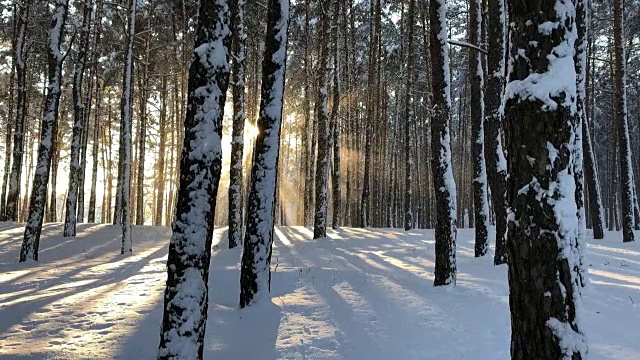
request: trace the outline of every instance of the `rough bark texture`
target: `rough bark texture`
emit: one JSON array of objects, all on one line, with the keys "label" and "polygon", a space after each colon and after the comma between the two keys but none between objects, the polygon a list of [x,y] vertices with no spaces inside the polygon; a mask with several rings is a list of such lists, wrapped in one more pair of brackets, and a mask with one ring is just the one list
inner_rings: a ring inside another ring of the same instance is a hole
[{"label": "rough bark texture", "polygon": [[267,30],[263,63],[260,113],[257,123],[259,134],[255,141],[247,215],[247,225],[244,237],[244,249],[242,257],[240,284],[240,307],[246,307],[268,296],[270,285],[270,268],[273,233],[279,147],[284,89],[285,85],[286,54],[289,18],[289,0],[268,0]]},{"label": "rough bark texture", "polygon": [[615,99],[616,103],[615,110],[615,115],[618,137],[618,148],[620,163],[620,193],[623,241],[630,242],[635,240],[634,231],[633,178],[627,109],[626,98],[626,54],[625,50],[623,0],[614,0],[613,4],[614,16],[613,28],[614,36],[614,73]]},{"label": "rough bark texture", "polygon": [[28,22],[31,5],[33,0],[25,0],[16,3],[17,8],[16,29],[17,34],[14,47],[14,60],[16,71],[17,88],[16,105],[16,114],[15,127],[13,135],[13,145],[12,158],[5,212],[5,219],[9,221],[18,221],[18,206],[20,195],[21,180],[24,146],[24,131],[27,107],[26,106],[27,99],[26,76],[26,59],[25,46]]},{"label": "rough bark texture", "polygon": [[37,261],[39,244],[47,196],[47,190],[50,171],[54,138],[57,131],[58,111],[61,92],[62,76],[62,66],[64,59],[60,49],[64,27],[66,21],[68,0],[57,0],[51,19],[51,29],[49,34],[47,59],[48,63],[48,81],[44,112],[41,127],[41,134],[36,169],[34,175],[30,200],[29,212],[20,254],[20,262],[31,260]]},{"label": "rough bark texture", "polygon": [[341,213],[342,204],[341,193],[341,182],[340,169],[341,163],[340,159],[341,155],[341,133],[340,110],[340,54],[339,50],[340,36],[340,8],[341,0],[334,0],[334,32],[333,55],[333,86],[331,119],[333,151],[332,194],[333,206],[332,229],[338,229],[341,225],[342,218]]},{"label": "rough bark texture", "polygon": [[229,228],[228,232],[229,248],[234,248],[242,242],[243,226],[243,209],[244,205],[243,192],[243,158],[245,111],[245,91],[246,35],[244,22],[245,6],[245,0],[233,0],[232,11],[233,38],[232,49],[232,56],[233,60],[232,71],[233,120],[231,146],[231,153],[228,194],[229,200],[229,213],[228,218]]},{"label": "rough bark texture", "polygon": [[601,191],[598,173],[595,161],[595,157],[586,113],[582,119],[583,123],[582,128],[583,134],[582,138],[583,146],[584,165],[585,179],[587,184],[590,208],[590,215],[592,223],[593,233],[594,239],[604,239],[604,210],[602,204]]},{"label": "rough bark texture", "polygon": [[447,36],[446,11],[447,7],[446,0],[430,0],[430,52],[432,64],[431,71],[434,110],[431,121],[432,149],[433,158],[432,163],[433,182],[436,197],[435,258],[435,272],[434,285],[438,286],[442,285],[455,284],[456,278],[456,238],[457,234],[456,221],[456,190],[451,161],[450,134],[449,114],[451,105],[450,92],[450,81]]},{"label": "rough bark texture", "polygon": [[[484,142],[484,71],[482,67],[482,54],[478,51],[471,49],[469,55],[471,102],[472,141],[473,167],[474,176],[473,181],[473,195],[475,230],[475,257],[483,256],[487,253],[488,245],[489,212]],[[483,9],[481,0],[472,0],[470,5],[469,22],[469,38],[471,44],[481,48],[482,42],[482,13]]]},{"label": "rough bark texture", "polygon": [[406,60],[407,66],[405,89],[404,100],[404,145],[405,167],[404,217],[404,229],[409,230],[413,228],[412,193],[412,185],[413,181],[412,176],[413,161],[412,146],[412,133],[415,120],[415,115],[412,110],[412,85],[414,74],[414,32],[415,22],[414,24],[415,0],[410,0],[409,4],[407,24],[408,29],[407,34],[408,39]]},{"label": "rough bark texture", "polygon": [[[515,360],[546,359],[585,359],[587,352],[587,345],[579,321],[581,314],[580,286],[577,271],[579,265],[577,208],[575,200],[574,153],[574,139],[577,128],[575,76],[557,76],[559,69],[570,72],[574,70],[575,12],[572,2],[547,0],[539,2],[516,1],[509,8],[509,17],[511,25],[510,66],[505,98],[505,124],[510,175],[507,193],[510,206],[508,244],[511,323],[511,358]],[[551,77],[557,86],[549,87]]]},{"label": "rough bark texture", "polygon": [[131,216],[130,205],[131,179],[132,119],[132,107],[133,85],[132,77],[133,75],[133,54],[135,35],[135,30],[136,8],[137,0],[129,0],[129,9],[127,31],[128,29],[126,60],[123,75],[123,81],[121,103],[121,128],[120,126],[121,157],[119,160],[122,171],[122,179],[120,188],[122,239],[121,253],[123,254],[132,252]]},{"label": "rough bark texture", "polygon": [[67,237],[76,235],[78,195],[81,180],[80,173],[80,156],[82,145],[82,136],[85,120],[84,114],[85,108],[85,104],[83,104],[82,87],[89,42],[89,29],[91,18],[92,4],[92,0],[85,0],[83,7],[83,20],[79,35],[78,52],[76,61],[73,72],[73,87],[72,92],[74,117],[73,124],[69,176],[69,185],[65,207],[65,218],[63,236]]},{"label": "rough bark texture", "polygon": [[378,49],[381,21],[381,5],[380,0],[371,3],[371,18],[372,24],[370,34],[369,56],[367,88],[367,102],[364,135],[364,169],[362,189],[362,194],[360,206],[360,219],[362,227],[370,227],[372,219],[371,208],[371,181],[370,177],[372,158],[372,144],[374,132],[375,110],[377,98],[376,75],[376,70],[378,66]]},{"label": "rough bark texture", "polygon": [[315,179],[315,196],[314,239],[326,237],[326,229],[328,197],[327,186],[328,188],[330,139],[328,108],[327,102],[328,98],[328,84],[330,37],[330,24],[329,20],[331,9],[331,0],[320,0],[320,6],[321,10],[320,49],[318,79],[318,91],[316,101],[316,111],[318,134],[318,144]]},{"label": "rough bark texture", "polygon": [[502,146],[501,133],[503,115],[500,109],[500,105],[503,92],[505,65],[504,59],[505,53],[505,36],[504,31],[506,11],[504,0],[488,0],[488,33],[489,41],[487,61],[488,73],[486,101],[486,107],[487,119],[485,123],[485,148],[488,180],[491,190],[492,204],[495,215],[496,231],[494,264],[499,265],[507,262],[506,240],[507,220],[506,185],[507,174],[506,163]]},{"label": "rough bark texture", "polygon": [[180,168],[180,179],[175,220],[173,224],[167,264],[167,280],[164,298],[164,312],[159,346],[158,359],[202,359],[208,306],[208,279],[216,199],[222,164],[221,138],[223,113],[229,79],[229,47],[230,43],[229,8],[226,0],[201,0],[193,56],[189,72],[188,103],[184,126],[184,138]]}]

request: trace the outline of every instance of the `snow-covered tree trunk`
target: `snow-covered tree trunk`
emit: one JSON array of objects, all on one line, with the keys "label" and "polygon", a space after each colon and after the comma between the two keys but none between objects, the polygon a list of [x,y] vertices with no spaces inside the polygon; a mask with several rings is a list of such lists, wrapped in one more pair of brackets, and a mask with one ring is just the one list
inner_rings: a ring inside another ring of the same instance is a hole
[{"label": "snow-covered tree trunk", "polygon": [[242,242],[243,226],[243,210],[244,206],[243,191],[244,180],[243,175],[243,162],[245,107],[245,74],[246,50],[245,11],[245,0],[233,0],[231,15],[233,28],[232,57],[233,61],[232,68],[233,123],[232,127],[231,154],[228,195],[229,199],[229,213],[228,218],[229,228],[228,232],[229,248],[234,248]]},{"label": "snow-covered tree trunk", "polygon": [[504,100],[505,123],[510,177],[507,191],[510,207],[508,222],[509,240],[508,244],[511,323],[511,359],[586,359],[587,346],[580,321],[582,313],[578,270],[581,256],[577,250],[579,225],[575,195],[576,185],[574,173],[575,153],[574,149],[578,118],[576,102],[577,92],[574,57],[576,36],[574,1],[565,0],[546,0],[534,3],[519,3],[509,7],[509,17],[511,25],[508,80]]},{"label": "snow-covered tree trunk", "polygon": [[48,72],[48,81],[44,112],[41,127],[41,132],[36,169],[34,175],[30,199],[29,212],[20,254],[20,262],[31,260],[38,261],[38,254],[39,242],[47,197],[47,190],[51,165],[53,145],[57,130],[58,111],[61,92],[63,55],[61,51],[61,43],[63,39],[64,26],[66,21],[68,0],[55,0],[47,48]]},{"label": "snow-covered tree trunk", "polygon": [[309,136],[314,132],[314,126],[311,117],[311,99],[312,99],[310,87],[311,69],[311,62],[309,50],[311,40],[310,31],[310,0],[305,0],[304,4],[305,8],[304,38],[308,40],[304,42],[303,47],[304,54],[303,60],[304,72],[303,87],[304,91],[303,108],[304,126],[302,138],[302,143],[304,147],[303,152],[304,169],[305,175],[303,199],[303,225],[306,226],[312,222],[313,206],[313,184],[314,180],[313,175],[315,152],[311,152],[313,136]]},{"label": "snow-covered tree trunk", "polygon": [[65,217],[63,235],[65,237],[76,236],[78,193],[80,185],[80,157],[82,142],[82,135],[85,119],[84,115],[85,107],[83,103],[82,88],[84,73],[88,50],[90,33],[89,29],[93,4],[93,0],[84,0],[83,7],[83,18],[81,28],[79,32],[79,38],[77,56],[73,72],[73,87],[72,91],[74,115],[71,146],[69,177],[69,186],[67,194],[65,209]]},{"label": "snow-covered tree trunk", "polygon": [[121,254],[132,253],[131,215],[130,206],[131,179],[132,119],[132,107],[133,85],[132,77],[133,69],[133,54],[135,35],[135,28],[136,8],[137,0],[129,0],[128,26],[126,59],[123,77],[123,81],[121,103],[121,124],[120,128],[121,156],[119,160],[122,171],[122,180],[120,186],[120,194],[122,234],[122,239]]},{"label": "snow-covered tree trunk", "polygon": [[614,0],[613,4],[614,60],[614,77],[615,99],[616,103],[615,110],[615,117],[617,126],[620,167],[620,192],[623,241],[630,242],[635,240],[634,230],[633,176],[627,110],[626,95],[626,55],[625,46],[623,0]]},{"label": "snow-covered tree trunk", "polygon": [[602,203],[600,183],[596,165],[594,152],[586,112],[582,119],[582,139],[583,145],[584,167],[585,179],[587,184],[590,208],[590,215],[592,223],[593,233],[594,239],[604,239],[604,209]]},{"label": "snow-covered tree trunk", "polygon": [[267,30],[263,63],[260,113],[257,124],[260,133],[255,141],[251,178],[251,187],[248,200],[247,226],[244,238],[244,249],[242,257],[240,285],[240,307],[246,307],[268,296],[270,285],[270,265],[273,240],[274,212],[281,123],[285,84],[286,56],[289,16],[289,0],[268,0]]},{"label": "snow-covered tree trunk", "polygon": [[[480,257],[485,255],[488,249],[489,208],[488,203],[487,174],[485,160],[484,118],[485,114],[484,103],[484,72],[482,62],[482,55],[478,50],[470,49],[469,57],[470,67],[470,81],[471,99],[470,103],[471,113],[473,168],[474,175],[473,182],[473,195],[475,230],[475,256]],[[482,34],[482,20],[483,7],[482,0],[474,0],[470,2],[469,23],[469,41],[473,46],[481,47],[483,41]]]},{"label": "snow-covered tree trunk", "polygon": [[414,221],[412,207],[412,186],[413,182],[412,173],[413,163],[412,134],[415,119],[414,118],[412,97],[414,70],[414,29],[415,25],[414,20],[415,5],[415,0],[409,0],[407,27],[408,27],[407,35],[406,66],[407,68],[405,80],[404,109],[404,145],[405,167],[404,211],[404,229],[409,230],[413,228]]},{"label": "snow-covered tree trunk", "polygon": [[457,234],[456,223],[456,189],[451,162],[450,127],[449,115],[451,106],[450,89],[450,72],[447,40],[448,36],[446,13],[447,13],[447,0],[430,0],[429,12],[430,16],[430,52],[432,64],[431,71],[434,110],[431,120],[432,151],[433,157],[432,164],[433,182],[436,196],[435,259],[435,273],[434,286],[455,284],[456,278],[456,238]]},{"label": "snow-covered tree trunk", "polygon": [[577,37],[575,41],[574,56],[574,60],[576,76],[576,128],[573,147],[574,153],[573,171],[576,185],[575,198],[577,210],[578,226],[578,231],[576,245],[579,255],[579,262],[577,270],[580,284],[584,287],[588,281],[588,271],[585,256],[587,250],[586,237],[586,219],[584,190],[585,184],[584,167],[583,146],[584,142],[582,138],[584,134],[583,126],[586,115],[584,105],[586,98],[586,90],[585,85],[586,81],[588,24],[587,11],[587,0],[575,0],[575,26],[577,33]]},{"label": "snow-covered tree trunk", "polygon": [[502,146],[501,131],[503,116],[500,106],[505,80],[504,76],[505,70],[505,44],[506,40],[504,31],[506,11],[505,6],[505,0],[488,0],[488,23],[487,27],[489,43],[487,61],[488,73],[486,99],[485,144],[486,165],[489,184],[491,189],[492,205],[495,213],[496,231],[494,265],[506,264],[507,258],[506,239],[507,221],[506,184],[507,174],[506,161]]},{"label": "snow-covered tree trunk", "polygon": [[330,133],[329,129],[328,98],[328,83],[330,39],[331,35],[329,18],[332,16],[331,11],[331,0],[321,0],[319,3],[321,15],[320,34],[320,51],[318,63],[318,91],[316,101],[316,112],[318,133],[317,134],[318,145],[315,178],[315,196],[314,239],[326,237],[326,228],[328,201],[328,192],[327,192],[329,172]]},{"label": "snow-covered tree trunk", "polygon": [[200,4],[194,50],[189,71],[188,102],[180,167],[180,183],[178,192],[176,213],[167,264],[167,280],[164,298],[164,310],[158,359],[202,359],[208,306],[208,279],[216,199],[222,164],[222,151],[221,144],[223,112],[229,80],[230,15],[227,0],[202,0]]},{"label": "snow-covered tree trunk", "polygon": [[332,193],[333,208],[332,217],[332,228],[337,229],[341,226],[342,218],[341,178],[340,174],[341,158],[341,133],[340,110],[340,54],[339,50],[340,40],[340,24],[341,12],[340,10],[341,0],[334,0],[334,21],[333,66],[333,89],[332,100],[333,104],[331,114],[333,152]]},{"label": "snow-covered tree trunk", "polygon": [[18,221],[18,204],[20,196],[21,179],[24,147],[24,130],[26,118],[27,93],[26,80],[26,57],[25,46],[29,15],[31,6],[33,0],[25,0],[16,3],[16,35],[14,47],[14,62],[16,70],[17,89],[16,104],[16,114],[15,127],[13,135],[13,146],[11,168],[9,179],[5,213],[5,219],[9,221]]}]

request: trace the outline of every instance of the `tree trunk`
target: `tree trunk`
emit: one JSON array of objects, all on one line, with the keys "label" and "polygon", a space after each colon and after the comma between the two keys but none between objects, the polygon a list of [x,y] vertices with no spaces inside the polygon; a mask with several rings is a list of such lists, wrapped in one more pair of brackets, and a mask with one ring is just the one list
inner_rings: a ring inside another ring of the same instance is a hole
[{"label": "tree trunk", "polygon": [[24,132],[27,108],[26,104],[27,100],[26,75],[26,59],[25,46],[28,21],[32,0],[25,0],[20,2],[16,2],[16,35],[14,49],[14,62],[16,69],[17,88],[15,129],[13,135],[13,155],[11,166],[5,212],[5,218],[9,221],[18,221],[18,205],[20,194],[22,167],[24,148]]},{"label": "tree trunk", "polygon": [[[511,38],[508,81],[506,89],[505,120],[510,179],[507,192],[511,211],[508,222],[509,292],[511,316],[511,359],[586,359],[587,344],[578,319],[582,318],[580,288],[578,276],[579,256],[576,252],[578,228],[574,170],[575,155],[573,139],[578,128],[575,99],[576,83],[570,76],[554,76],[555,72],[574,66],[572,50],[577,39],[572,7],[558,6],[556,1],[547,0],[536,3],[519,3],[509,7]],[[556,84],[551,89],[545,84],[548,80]]]},{"label": "tree trunk", "polygon": [[[481,52],[470,48],[469,53],[469,63],[471,99],[470,103],[472,135],[473,169],[474,176],[473,181],[473,195],[475,239],[475,256],[480,257],[485,255],[488,249],[489,208],[488,204],[487,177],[485,160],[484,137],[485,106],[484,101],[484,71],[482,67]],[[470,0],[469,27],[469,42],[478,47],[482,47],[482,13],[483,9],[482,0]]]},{"label": "tree trunk", "polygon": [[165,171],[165,153],[167,148],[166,144],[167,140],[167,81],[164,75],[161,80],[161,88],[160,92],[161,102],[161,107],[159,117],[159,134],[158,155],[158,159],[155,178],[156,178],[156,207],[153,225],[156,226],[162,226],[163,220],[164,199],[165,193],[165,179],[164,175]]},{"label": "tree trunk", "polygon": [[68,0],[57,0],[51,19],[51,28],[48,41],[48,82],[45,108],[41,125],[41,137],[38,152],[38,159],[33,181],[27,222],[20,254],[20,262],[31,260],[37,261],[39,244],[46,202],[48,182],[50,173],[53,143],[57,128],[59,102],[61,93],[63,55],[60,50],[67,13]]},{"label": "tree trunk", "polygon": [[85,106],[82,101],[82,87],[89,42],[91,14],[93,4],[93,0],[85,0],[83,6],[83,17],[82,26],[80,30],[80,40],[78,44],[78,52],[73,74],[73,102],[74,116],[70,159],[69,184],[65,208],[66,208],[63,237],[76,236],[77,210],[79,188],[81,179],[80,176],[81,166],[80,159],[82,148],[82,136],[85,120],[84,114]]},{"label": "tree trunk", "polygon": [[136,0],[129,0],[130,9],[129,10],[127,31],[128,29],[126,59],[123,77],[123,81],[121,103],[121,131],[120,135],[121,149],[121,155],[119,162],[122,169],[122,180],[120,185],[121,209],[122,239],[121,254],[132,253],[131,214],[130,204],[131,178],[132,118],[132,106],[133,84],[132,78],[133,68],[133,52],[135,36]]},{"label": "tree trunk", "polygon": [[321,21],[320,38],[320,53],[318,63],[318,89],[315,114],[317,118],[317,127],[318,131],[317,135],[318,145],[315,178],[315,196],[314,239],[326,237],[326,228],[328,195],[327,191],[329,170],[329,153],[330,149],[329,144],[330,140],[327,103],[328,97],[328,80],[329,64],[330,36],[331,36],[329,18],[334,14],[330,14],[331,10],[331,0],[320,0]]},{"label": "tree trunk", "polygon": [[222,153],[221,144],[223,112],[229,80],[229,50],[230,36],[228,7],[225,0],[204,0],[200,3],[193,59],[189,71],[188,104],[185,123],[177,206],[167,264],[167,280],[164,298],[164,311],[158,359],[202,359],[208,306],[208,279],[217,191],[221,173]]},{"label": "tree trunk", "polygon": [[341,16],[340,7],[341,1],[334,0],[334,33],[333,56],[333,103],[331,115],[333,151],[332,195],[333,205],[332,229],[338,229],[341,225],[342,220],[341,181],[340,171],[341,161],[341,137],[340,106],[340,54],[339,50],[340,46],[340,20]]},{"label": "tree trunk", "polygon": [[275,200],[280,134],[285,83],[287,37],[289,20],[289,0],[269,0],[268,7],[267,30],[263,65],[260,113],[257,124],[260,133],[255,141],[254,154],[251,175],[251,189],[248,200],[247,223],[241,267],[240,290],[240,306],[245,307],[253,304],[257,301],[267,298],[270,287],[270,268],[274,221]]},{"label": "tree trunk", "polygon": [[415,0],[409,0],[408,19],[408,29],[407,34],[408,42],[406,54],[407,71],[405,80],[404,107],[404,145],[405,167],[404,212],[404,229],[409,230],[413,228],[412,193],[412,182],[413,184],[412,174],[413,160],[411,152],[412,139],[411,134],[415,114],[411,111],[412,103],[412,88],[414,60],[414,25]]},{"label": "tree trunk", "polygon": [[233,107],[233,118],[231,148],[231,154],[228,195],[229,201],[229,212],[228,217],[229,229],[228,234],[229,248],[234,248],[242,242],[243,228],[243,209],[244,205],[243,192],[243,158],[245,111],[245,90],[246,36],[244,20],[245,14],[245,0],[233,0],[232,9],[233,40],[232,49],[233,66],[232,70],[233,76],[232,85]]},{"label": "tree trunk", "polygon": [[446,18],[447,6],[447,0],[430,0],[430,53],[432,62],[431,75],[433,83],[433,101],[434,109],[431,121],[432,149],[432,154],[437,154],[432,161],[433,184],[436,191],[436,211],[437,215],[435,233],[435,274],[434,285],[438,286],[442,285],[455,284],[456,278],[456,190],[451,161],[450,132],[449,115],[451,106],[450,91],[450,74],[448,52],[447,36],[442,34],[448,34]]},{"label": "tree trunk", "polygon": [[499,265],[507,262],[506,238],[507,224],[507,213],[506,192],[507,174],[506,161],[502,147],[501,130],[503,119],[503,114],[500,109],[505,79],[504,75],[505,71],[504,56],[505,52],[505,36],[504,31],[506,11],[504,0],[488,0],[488,12],[489,16],[488,31],[489,41],[487,62],[488,74],[486,104],[487,119],[485,129],[485,148],[488,179],[491,190],[492,203],[495,215],[496,229],[494,264]]},{"label": "tree trunk", "polygon": [[633,180],[631,154],[627,113],[626,94],[626,54],[625,50],[624,27],[623,0],[614,0],[613,6],[614,16],[613,28],[614,36],[614,75],[616,107],[615,116],[618,129],[618,141],[620,164],[620,189],[622,209],[622,220],[623,242],[630,242],[635,240],[634,230]]}]

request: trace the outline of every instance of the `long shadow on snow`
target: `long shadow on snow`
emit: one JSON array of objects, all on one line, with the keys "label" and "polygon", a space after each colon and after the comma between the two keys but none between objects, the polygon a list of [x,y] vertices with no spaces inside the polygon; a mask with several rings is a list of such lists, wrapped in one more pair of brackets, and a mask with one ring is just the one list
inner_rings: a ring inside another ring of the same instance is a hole
[{"label": "long shadow on snow", "polygon": [[[34,301],[26,301],[7,306],[1,308],[3,314],[12,314],[10,319],[5,319],[0,322],[0,334],[4,334],[8,329],[17,324],[22,323],[24,319],[32,313],[38,312],[49,304],[68,296],[93,289],[101,286],[119,283],[136,274],[153,259],[157,257],[161,254],[166,254],[168,244],[160,247],[139,260],[126,263],[112,272],[103,274],[104,278],[96,278],[94,282],[76,287],[69,288]],[[70,277],[65,276],[52,279],[55,282],[43,289],[38,289],[37,292],[43,292],[53,287],[67,283]],[[73,271],[72,274],[78,274],[100,265],[93,264],[90,266],[82,267]],[[123,260],[123,257],[118,258]]]}]

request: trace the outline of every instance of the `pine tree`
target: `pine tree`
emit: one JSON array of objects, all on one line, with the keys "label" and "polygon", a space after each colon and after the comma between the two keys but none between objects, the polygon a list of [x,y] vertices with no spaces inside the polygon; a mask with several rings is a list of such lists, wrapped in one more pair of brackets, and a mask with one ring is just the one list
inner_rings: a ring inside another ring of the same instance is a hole
[{"label": "pine tree", "polygon": [[242,257],[240,285],[240,307],[246,307],[268,296],[270,285],[270,266],[273,235],[276,186],[283,101],[284,97],[287,41],[289,20],[289,0],[268,0],[267,29],[263,64],[260,112],[257,124],[260,133],[255,141],[253,162],[251,173],[251,184],[248,203],[246,231],[244,237],[244,249]]},{"label": "pine tree", "polygon": [[314,239],[326,237],[326,228],[328,201],[328,191],[327,193],[329,170],[330,135],[329,126],[329,118],[327,102],[328,100],[328,83],[330,39],[331,34],[329,21],[331,9],[331,0],[320,0],[319,4],[321,14],[320,45],[318,80],[318,89],[316,101],[317,133],[318,147],[317,154],[315,178],[315,196]]},{"label": "pine tree", "polygon": [[230,183],[228,192],[229,202],[228,232],[229,248],[235,248],[242,240],[243,226],[242,222],[244,202],[243,195],[243,156],[245,112],[245,70],[246,56],[245,7],[245,0],[233,0],[231,13],[233,29],[232,55],[233,63],[232,67],[233,123],[231,146],[231,156],[229,178]]},{"label": "pine tree", "polygon": [[333,0],[334,8],[333,12],[334,16],[333,71],[333,89],[332,100],[333,104],[331,114],[331,127],[333,150],[333,160],[332,164],[333,168],[332,177],[332,192],[333,208],[332,229],[337,229],[341,226],[342,218],[341,213],[342,204],[340,167],[341,165],[341,134],[340,109],[340,54],[339,50],[340,36],[341,0]]},{"label": "pine tree", "polygon": [[27,56],[25,46],[26,44],[29,15],[33,0],[23,0],[16,3],[16,8],[15,41],[13,47],[13,63],[15,64],[17,85],[16,108],[16,116],[15,127],[13,135],[13,148],[12,155],[11,170],[9,178],[8,189],[4,218],[9,221],[18,221],[18,204],[20,196],[21,179],[24,148],[24,135],[27,107],[26,66]]},{"label": "pine tree", "polygon": [[630,242],[635,240],[635,236],[633,231],[634,227],[633,176],[628,122],[626,96],[627,98],[626,83],[626,58],[624,30],[624,23],[623,0],[614,0],[613,5],[614,20],[613,24],[614,50],[614,81],[616,105],[615,117],[617,126],[620,167],[620,198],[622,206],[622,220],[623,242]]},{"label": "pine tree", "polygon": [[431,119],[432,153],[435,157],[432,161],[433,184],[435,189],[436,204],[435,251],[435,274],[434,285],[438,286],[442,285],[455,284],[456,278],[456,238],[457,234],[456,223],[456,185],[454,179],[451,161],[450,130],[449,114],[451,106],[450,89],[450,81],[446,15],[447,11],[447,0],[430,0],[430,52],[432,64],[431,71],[434,112]]},{"label": "pine tree", "polygon": [[505,122],[510,178],[507,191],[510,208],[508,231],[510,305],[511,315],[511,359],[586,359],[587,347],[580,323],[580,288],[578,276],[579,256],[577,245],[579,229],[575,196],[574,151],[577,126],[576,99],[577,92],[574,71],[574,45],[576,40],[575,9],[572,1],[545,0],[545,1],[509,5],[510,35],[509,71],[505,97]]},{"label": "pine tree", "polygon": [[57,132],[58,112],[61,93],[62,77],[62,67],[65,57],[61,52],[61,46],[67,14],[68,0],[56,0],[52,17],[47,49],[48,71],[48,81],[45,108],[41,125],[40,142],[38,149],[38,158],[33,180],[29,209],[29,213],[20,254],[20,262],[31,260],[38,261],[38,250],[47,196],[47,189],[50,171],[54,138]]},{"label": "pine tree", "polygon": [[131,214],[129,203],[131,187],[131,161],[132,157],[131,153],[132,143],[132,107],[133,85],[132,77],[133,75],[133,54],[135,38],[135,30],[136,8],[137,0],[129,0],[128,26],[126,60],[123,75],[123,81],[121,103],[121,116],[120,135],[121,151],[119,161],[122,174],[122,179],[120,182],[120,194],[122,238],[121,254],[132,253]]},{"label": "pine tree", "polygon": [[77,57],[73,70],[73,104],[74,114],[70,161],[69,178],[69,186],[65,208],[66,209],[63,236],[65,237],[76,236],[78,194],[80,185],[80,157],[82,142],[82,134],[85,120],[84,113],[86,107],[83,101],[82,92],[83,80],[87,58],[90,34],[90,28],[91,15],[93,4],[93,0],[84,0],[83,5],[83,18],[79,36],[80,40],[78,44]]},{"label": "pine tree", "polygon": [[488,0],[488,22],[487,27],[489,43],[487,61],[488,74],[486,100],[486,107],[487,119],[485,123],[485,149],[487,174],[491,191],[492,203],[495,215],[496,229],[494,264],[498,265],[506,263],[507,259],[506,241],[507,221],[506,186],[507,173],[506,162],[502,146],[501,131],[503,117],[500,106],[505,80],[505,64],[504,60],[505,50],[505,36],[504,31],[506,11],[504,0]]},{"label": "pine tree", "polygon": [[230,20],[229,7],[226,0],[202,0],[200,4],[193,57],[189,71],[188,104],[185,122],[176,213],[167,264],[167,280],[164,298],[164,310],[158,359],[202,359],[207,316],[208,294],[208,279],[213,231],[213,221],[216,205],[216,196],[222,168],[222,151],[221,144],[223,112],[229,80],[229,70]]},{"label": "pine tree", "polygon": [[415,119],[412,110],[412,97],[414,70],[414,26],[414,13],[415,11],[414,0],[409,0],[408,17],[408,28],[407,35],[408,41],[406,55],[406,64],[407,69],[405,81],[404,108],[404,145],[405,169],[404,220],[404,229],[409,230],[413,228],[414,221],[412,207],[412,185],[413,181],[412,174],[413,161],[412,150],[412,138],[411,134]]},{"label": "pine tree", "polygon": [[[488,248],[489,206],[488,207],[487,174],[485,162],[484,135],[485,110],[484,105],[484,71],[480,52],[474,49],[470,49],[469,58],[470,65],[469,70],[471,79],[470,84],[471,98],[470,102],[471,114],[473,165],[473,197],[475,229],[475,257],[485,256]],[[469,38],[471,44],[480,47],[482,42],[483,10],[482,0],[472,0],[470,4],[469,21]]]}]

